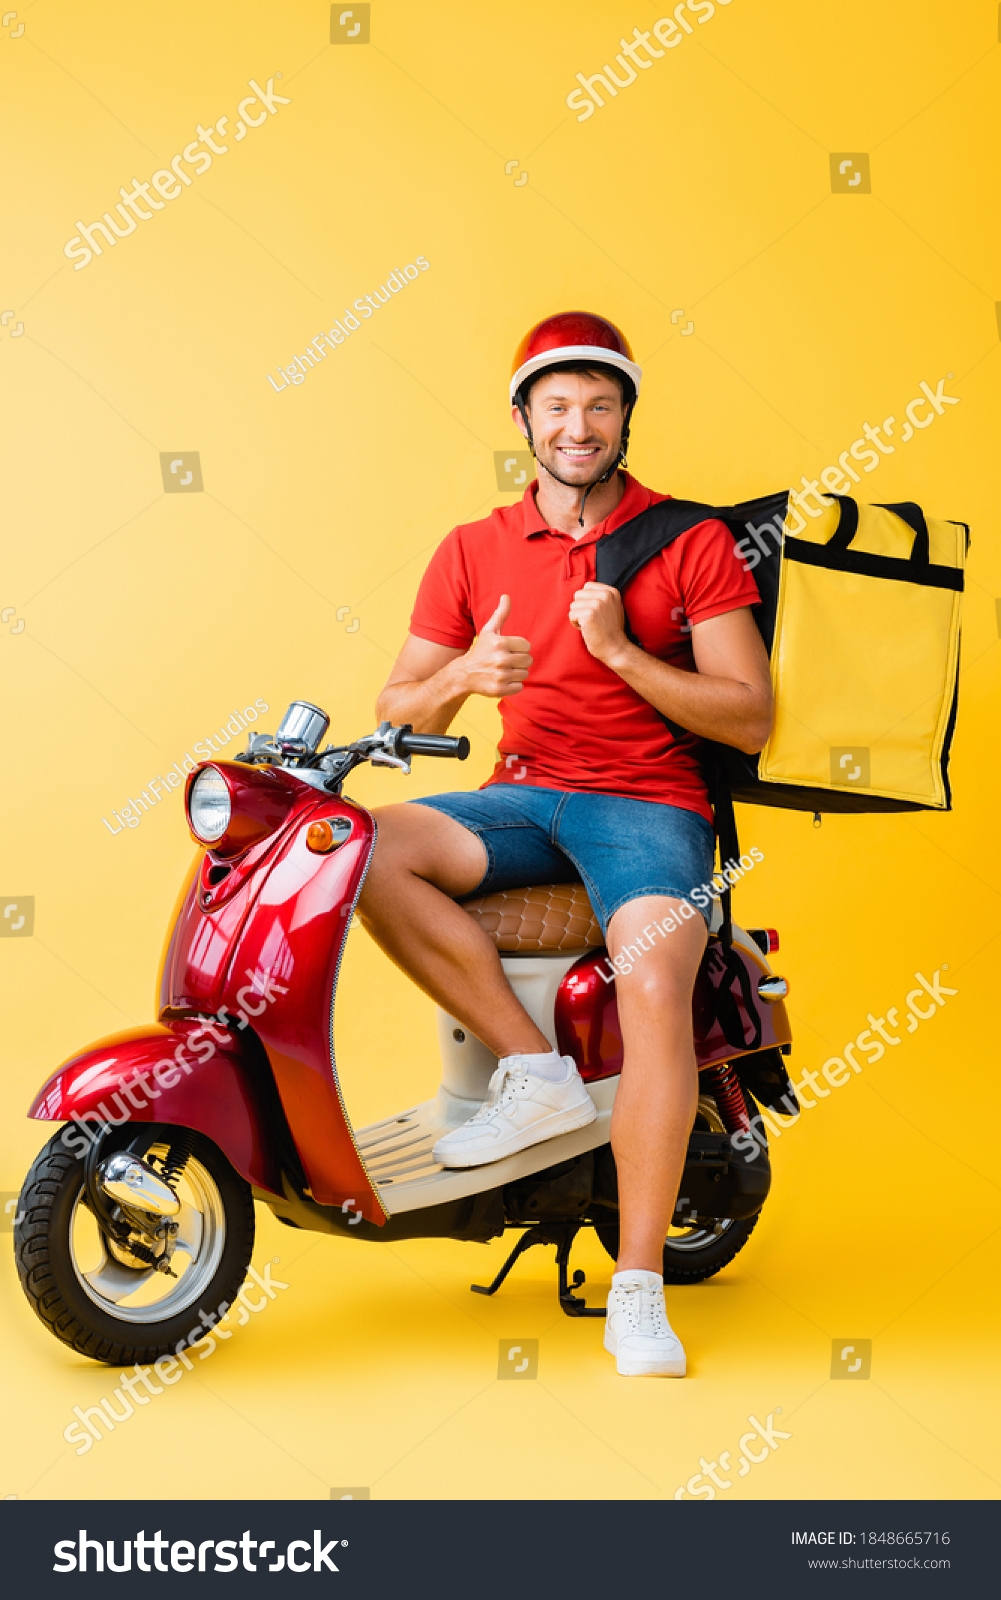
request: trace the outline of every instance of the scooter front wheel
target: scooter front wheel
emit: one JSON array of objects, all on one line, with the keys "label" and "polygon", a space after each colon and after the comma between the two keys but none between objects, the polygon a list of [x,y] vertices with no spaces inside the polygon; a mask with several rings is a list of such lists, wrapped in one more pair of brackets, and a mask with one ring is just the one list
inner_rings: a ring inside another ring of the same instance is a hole
[{"label": "scooter front wheel", "polygon": [[[175,1188],[180,1203],[167,1273],[145,1263],[105,1235],[85,1199],[84,1162],[65,1147],[61,1132],[54,1135],[33,1164],[20,1195],[14,1243],[20,1281],[32,1308],[53,1335],[82,1355],[114,1365],[150,1362],[176,1351],[178,1344],[205,1332],[235,1299],[245,1277],[254,1244],[255,1222],[251,1189],[212,1142],[187,1130],[175,1130],[191,1151]],[[170,1130],[159,1129],[144,1159],[155,1161],[166,1157]],[[135,1140],[134,1126],[119,1144]]]}]

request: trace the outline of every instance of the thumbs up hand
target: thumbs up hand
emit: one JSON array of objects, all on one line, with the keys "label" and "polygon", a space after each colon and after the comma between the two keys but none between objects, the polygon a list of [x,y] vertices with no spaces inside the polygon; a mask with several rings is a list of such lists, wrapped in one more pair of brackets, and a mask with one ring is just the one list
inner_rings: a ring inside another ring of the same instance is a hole
[{"label": "thumbs up hand", "polygon": [[502,630],[511,608],[510,596],[503,594],[494,612],[483,626],[476,641],[463,659],[466,692],[493,698],[500,698],[520,692],[532,662],[529,641],[521,636],[506,636]]},{"label": "thumbs up hand", "polygon": [[481,636],[490,633],[501,636],[502,627],[510,612],[510,597],[504,593],[500,598],[494,613],[484,625],[481,631]]}]

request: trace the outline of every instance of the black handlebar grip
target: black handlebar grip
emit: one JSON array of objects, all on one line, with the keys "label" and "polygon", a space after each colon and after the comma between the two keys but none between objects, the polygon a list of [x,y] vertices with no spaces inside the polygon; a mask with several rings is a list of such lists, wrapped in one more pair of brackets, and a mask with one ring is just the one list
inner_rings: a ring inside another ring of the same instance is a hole
[{"label": "black handlebar grip", "polygon": [[443,736],[423,735],[406,732],[400,736],[399,746],[401,754],[456,758],[464,761],[469,753],[470,747],[468,738],[464,736],[457,738]]}]

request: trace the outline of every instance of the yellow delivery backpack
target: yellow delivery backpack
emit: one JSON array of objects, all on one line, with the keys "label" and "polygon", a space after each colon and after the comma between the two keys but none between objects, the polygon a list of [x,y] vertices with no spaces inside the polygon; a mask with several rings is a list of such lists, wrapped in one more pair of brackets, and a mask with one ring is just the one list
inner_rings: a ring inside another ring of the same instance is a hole
[{"label": "yellow delivery backpack", "polygon": [[628,611],[628,582],[643,565],[681,533],[712,517],[725,522],[735,538],[734,554],[755,577],[762,603],[753,610],[770,656],[775,709],[772,733],[758,757],[715,745],[714,804],[726,809],[725,788],[735,801],[817,811],[950,810],[949,753],[956,715],[961,603],[969,532],[966,524],[927,518],[916,504],[860,505],[847,496],[832,496],[816,515],[806,515],[783,493],[725,508],[672,500],[659,503],[597,543],[596,579],[621,588]]}]

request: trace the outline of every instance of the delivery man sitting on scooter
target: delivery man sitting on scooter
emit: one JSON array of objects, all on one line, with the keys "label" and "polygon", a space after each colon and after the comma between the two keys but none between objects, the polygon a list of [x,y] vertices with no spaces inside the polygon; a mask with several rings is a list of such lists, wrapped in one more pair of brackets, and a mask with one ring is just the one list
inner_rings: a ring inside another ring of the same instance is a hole
[{"label": "delivery man sitting on scooter", "polygon": [[[645,949],[628,973],[615,979],[625,1057],[611,1125],[620,1204],[620,1252],[608,1300],[605,1341],[622,1375],[684,1375],[685,1354],[666,1317],[662,1257],[698,1100],[691,1006],[694,981],[707,941],[707,911],[692,915],[691,892],[713,876],[714,827],[699,759],[700,736],[756,753],[769,735],[772,713],[769,662],[750,610],[759,595],[723,524],[712,519],[689,530],[643,567],[627,588],[631,642],[618,590],[595,582],[595,542],[664,497],[644,487],[622,469],[641,372],[621,331],[601,317],[575,312],[548,318],[530,332],[516,354],[510,389],[513,417],[533,449],[540,470],[520,501],[453,530],[436,551],[421,582],[408,636],[378,702],[378,717],[443,735],[471,694],[498,700],[503,727],[496,770],[482,788],[377,809],[378,841],[359,905],[361,920],[380,946],[436,1002],[476,1035],[499,1059],[490,1099],[470,1121],[439,1139],[434,1154],[446,1167],[478,1166],[588,1123],[596,1113],[572,1059],[555,1053],[507,984],[494,943],[456,900],[493,890],[582,878],[613,957],[628,944]],[[674,911],[680,924],[669,936],[644,946],[643,929]],[[663,716],[692,733],[673,739]]]}]

